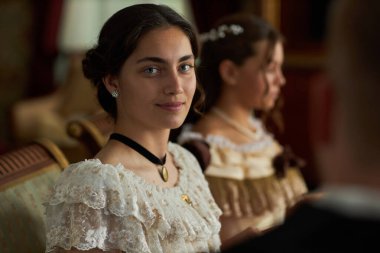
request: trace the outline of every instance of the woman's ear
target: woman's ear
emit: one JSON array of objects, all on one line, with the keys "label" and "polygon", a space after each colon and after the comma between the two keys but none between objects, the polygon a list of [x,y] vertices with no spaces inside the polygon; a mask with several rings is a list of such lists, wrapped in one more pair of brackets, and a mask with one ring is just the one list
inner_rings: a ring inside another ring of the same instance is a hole
[{"label": "woman's ear", "polygon": [[107,76],[106,76],[102,79],[105,86],[107,90],[111,93],[119,90],[119,83],[117,78],[113,75],[108,74]]},{"label": "woman's ear", "polygon": [[237,81],[238,73],[238,69],[235,63],[230,60],[223,60],[219,65],[219,73],[223,82],[229,85],[235,85]]}]

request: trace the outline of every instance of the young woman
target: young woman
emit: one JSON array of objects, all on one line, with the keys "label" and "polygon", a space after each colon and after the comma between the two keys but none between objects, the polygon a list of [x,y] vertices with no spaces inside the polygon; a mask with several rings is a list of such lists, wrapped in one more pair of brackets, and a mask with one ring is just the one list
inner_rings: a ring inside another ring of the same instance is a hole
[{"label": "young woman", "polygon": [[98,88],[98,99],[103,108],[115,118],[115,127],[109,141],[94,159],[89,159],[69,166],[59,179],[47,204],[47,252],[75,252],[79,251],[94,252],[211,252],[219,250],[220,243],[219,232],[220,228],[219,217],[221,212],[214,201],[198,163],[190,153],[174,143],[168,142],[170,129],[179,127],[183,122],[190,108],[196,87],[196,78],[194,68],[194,62],[198,52],[196,37],[190,24],[175,12],[166,6],[147,4],[142,4],[125,8],[113,15],[105,24],[100,33],[97,45],[88,52],[83,62],[84,75]]},{"label": "young woman", "polygon": [[[281,68],[284,60],[283,48],[281,35],[262,19],[251,15],[241,14],[235,14],[221,19],[209,33],[202,35],[203,42],[199,68],[199,80],[206,92],[206,103],[205,114],[190,128],[184,129],[178,139],[180,143],[194,152],[205,167],[205,173],[215,200],[224,213],[221,218],[222,226],[221,235],[222,243],[227,243],[229,239],[247,229],[260,232],[276,225],[282,222],[287,208],[293,205],[307,189],[304,181],[298,169],[289,165],[276,169],[273,163],[278,163],[280,155],[284,152],[284,148],[279,144],[267,130],[261,120],[254,113],[258,110],[266,112],[273,109],[285,81]],[[201,149],[200,142],[206,143],[208,147]],[[287,165],[288,158],[281,156]],[[205,161],[205,156],[210,159]]]}]

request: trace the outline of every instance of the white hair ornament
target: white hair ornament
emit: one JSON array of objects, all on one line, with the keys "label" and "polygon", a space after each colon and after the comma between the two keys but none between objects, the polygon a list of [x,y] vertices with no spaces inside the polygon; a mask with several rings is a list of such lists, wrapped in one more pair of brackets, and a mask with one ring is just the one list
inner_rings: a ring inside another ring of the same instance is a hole
[{"label": "white hair ornament", "polygon": [[204,33],[200,35],[200,40],[203,42],[210,40],[211,41],[215,41],[219,39],[222,39],[226,37],[226,34],[231,34],[236,36],[244,32],[244,28],[242,26],[234,24],[230,24],[232,25],[221,25],[215,29],[211,29],[208,33]]}]

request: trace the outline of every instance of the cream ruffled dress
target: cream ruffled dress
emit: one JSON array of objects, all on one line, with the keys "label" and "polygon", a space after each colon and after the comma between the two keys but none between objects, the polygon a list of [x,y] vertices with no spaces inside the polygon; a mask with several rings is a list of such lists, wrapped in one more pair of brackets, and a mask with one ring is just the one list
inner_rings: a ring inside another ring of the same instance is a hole
[{"label": "cream ruffled dress", "polygon": [[307,190],[305,182],[298,168],[287,168],[284,177],[277,177],[273,168],[272,163],[273,158],[280,153],[283,149],[264,128],[261,121],[253,117],[252,122],[254,124],[258,134],[255,140],[250,143],[239,145],[224,137],[219,135],[213,135],[203,136],[197,132],[193,132],[190,125],[187,124],[177,140],[181,144],[191,140],[203,140],[208,143],[211,157],[210,163],[205,172],[212,193],[216,202],[222,210],[223,214],[221,218],[222,224],[221,237],[223,241],[239,233],[249,227],[253,227],[260,231],[270,228],[283,222],[287,208],[295,204]]},{"label": "cream ruffled dress", "polygon": [[72,247],[82,250],[97,248],[104,250],[118,249],[124,252],[154,253],[205,252],[217,252],[221,245],[219,236],[220,226],[219,217],[221,213],[213,198],[197,161],[191,154],[177,144],[169,143],[169,152],[173,155],[176,165],[179,169],[179,180],[177,186],[170,188],[164,188],[148,183],[131,171],[126,169],[120,164],[116,166],[101,163],[99,159],[92,159],[73,164],[64,170],[53,191],[46,205],[47,245],[46,252],[55,252],[60,247],[67,250]]}]

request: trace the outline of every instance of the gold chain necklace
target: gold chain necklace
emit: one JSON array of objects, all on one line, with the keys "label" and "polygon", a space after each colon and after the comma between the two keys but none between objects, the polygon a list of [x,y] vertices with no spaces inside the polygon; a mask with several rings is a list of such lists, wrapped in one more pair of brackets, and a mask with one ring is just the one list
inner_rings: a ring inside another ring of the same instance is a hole
[{"label": "gold chain necklace", "polygon": [[210,110],[216,115],[224,121],[234,128],[239,132],[249,138],[253,140],[257,140],[259,136],[258,133],[257,133],[253,131],[248,128],[244,127],[238,123],[221,110],[215,107],[214,107]]}]

